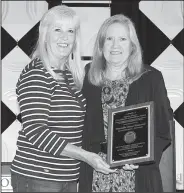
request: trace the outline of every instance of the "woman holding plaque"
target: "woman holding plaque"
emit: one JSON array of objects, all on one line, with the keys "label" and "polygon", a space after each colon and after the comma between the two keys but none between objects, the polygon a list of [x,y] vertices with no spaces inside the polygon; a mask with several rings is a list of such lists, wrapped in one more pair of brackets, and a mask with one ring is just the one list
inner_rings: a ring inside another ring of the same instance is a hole
[{"label": "woman holding plaque", "polygon": [[123,107],[153,101],[155,110],[155,163],[137,166],[133,165],[126,165],[118,168],[116,173],[105,175],[92,169],[89,165],[82,163],[80,174],[79,187],[79,191],[84,192],[143,192],[163,192],[161,177],[159,169],[159,164],[163,150],[170,144],[170,140],[169,120],[172,119],[172,111],[161,72],[150,66],[143,63],[142,58],[142,54],[140,44],[132,21],[126,16],[119,14],[108,18],[102,25],[98,32],[94,48],[92,63],[86,66],[86,74],[83,86],[83,93],[87,101],[87,113],[85,122],[86,126],[83,137],[83,149],[97,153],[105,160],[107,155],[107,147],[106,143],[108,136],[107,130],[108,126],[108,109],[113,109],[119,107]]}]

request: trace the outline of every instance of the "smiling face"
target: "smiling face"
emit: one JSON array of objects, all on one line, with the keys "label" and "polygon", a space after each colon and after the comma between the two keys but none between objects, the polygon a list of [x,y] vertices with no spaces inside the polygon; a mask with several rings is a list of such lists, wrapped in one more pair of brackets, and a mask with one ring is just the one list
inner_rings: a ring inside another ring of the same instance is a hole
[{"label": "smiling face", "polygon": [[111,25],[110,25],[107,30],[103,48],[103,53],[106,60],[106,64],[111,66],[124,68],[124,70],[127,66],[127,60],[130,54],[131,41],[130,40],[127,28],[121,24],[119,23],[115,23]]},{"label": "smiling face", "polygon": [[71,52],[74,45],[75,39],[75,28],[74,24],[71,19],[63,18],[62,20],[58,18],[52,24],[46,38],[48,53],[60,61],[66,61],[68,58]]}]

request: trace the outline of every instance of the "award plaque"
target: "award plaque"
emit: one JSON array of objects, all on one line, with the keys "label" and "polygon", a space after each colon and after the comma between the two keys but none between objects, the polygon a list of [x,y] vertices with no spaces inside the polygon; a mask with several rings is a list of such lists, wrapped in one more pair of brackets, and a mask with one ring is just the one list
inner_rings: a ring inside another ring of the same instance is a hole
[{"label": "award plaque", "polygon": [[107,163],[112,167],[116,167],[121,166],[127,164],[140,164],[152,162],[154,161],[154,104],[151,100],[151,102],[147,102],[139,104],[124,107],[120,107],[113,109],[108,109],[108,129],[107,150]]}]

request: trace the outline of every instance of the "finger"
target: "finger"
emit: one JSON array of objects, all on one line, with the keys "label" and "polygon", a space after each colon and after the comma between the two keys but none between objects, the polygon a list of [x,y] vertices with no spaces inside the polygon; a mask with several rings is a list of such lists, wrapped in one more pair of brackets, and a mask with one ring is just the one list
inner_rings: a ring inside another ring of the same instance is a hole
[{"label": "finger", "polygon": [[109,173],[107,174],[112,173],[117,173],[117,169],[113,169],[109,168],[111,166],[107,165],[110,166],[108,168],[103,165],[102,165],[99,167],[102,173]]},{"label": "finger", "polygon": [[136,169],[140,166],[136,165],[130,164],[130,166],[132,169]]},{"label": "finger", "polygon": [[130,166],[129,164],[125,164],[125,166],[123,166],[123,169],[126,170],[133,170]]},{"label": "finger", "polygon": [[126,170],[131,170],[132,169],[129,164],[125,164],[125,167],[128,169]]},{"label": "finger", "polygon": [[101,172],[106,174],[113,173],[118,173],[117,170],[107,169],[109,168],[104,168],[100,170],[102,171]]},{"label": "finger", "polygon": [[109,169],[107,170],[111,173],[118,173],[117,169]]}]

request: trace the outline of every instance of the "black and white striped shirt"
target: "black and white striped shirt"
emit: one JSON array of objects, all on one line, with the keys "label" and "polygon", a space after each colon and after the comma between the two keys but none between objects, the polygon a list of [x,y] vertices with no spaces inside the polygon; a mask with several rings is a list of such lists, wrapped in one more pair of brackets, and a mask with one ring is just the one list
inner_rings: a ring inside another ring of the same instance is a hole
[{"label": "black and white striped shirt", "polygon": [[82,138],[82,134],[84,127],[84,121],[86,101],[81,92],[74,90],[73,95],[70,86],[74,86],[74,81],[71,73],[67,68],[65,71],[65,75],[68,81],[68,86],[66,81],[61,81],[58,83],[47,71],[44,67],[40,59],[36,58],[29,64],[25,68],[22,72],[18,81],[16,90],[22,119],[22,129],[19,133],[17,144],[18,148],[11,167],[11,171],[29,177],[57,181],[73,181],[78,179],[79,173],[80,161],[60,155],[67,143],[70,143],[75,145],[81,147]]}]

